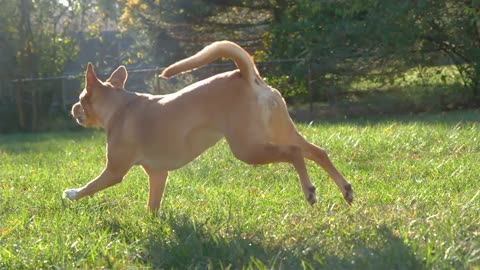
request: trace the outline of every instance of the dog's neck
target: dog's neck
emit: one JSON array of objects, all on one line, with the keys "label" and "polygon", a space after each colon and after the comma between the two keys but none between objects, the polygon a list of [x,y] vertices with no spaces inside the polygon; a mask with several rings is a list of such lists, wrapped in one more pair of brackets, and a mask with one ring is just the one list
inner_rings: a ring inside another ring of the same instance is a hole
[{"label": "dog's neck", "polygon": [[[115,91],[109,91],[102,95],[101,100],[98,105],[96,109],[96,113],[101,126],[106,130],[110,129],[114,122],[116,117],[122,109],[124,109],[133,99],[133,95],[125,90],[117,90]],[[105,106],[106,103],[109,106]]]}]

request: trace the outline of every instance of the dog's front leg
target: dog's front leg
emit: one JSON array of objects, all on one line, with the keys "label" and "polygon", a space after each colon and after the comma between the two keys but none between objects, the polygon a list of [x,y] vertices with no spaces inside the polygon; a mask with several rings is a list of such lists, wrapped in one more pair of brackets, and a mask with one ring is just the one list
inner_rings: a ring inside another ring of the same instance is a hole
[{"label": "dog's front leg", "polygon": [[160,170],[158,171],[150,169],[144,165],[143,167],[144,170],[149,177],[149,190],[148,205],[148,209],[152,212],[157,212],[160,207],[168,176],[168,171],[164,171]]},{"label": "dog's front leg", "polygon": [[113,185],[117,184],[121,182],[126,172],[113,170],[107,166],[101,174],[96,178],[88,183],[84,186],[80,188],[74,189],[68,189],[63,192],[63,198],[67,198],[71,200],[77,200],[82,198],[86,196],[91,196],[100,191]]}]

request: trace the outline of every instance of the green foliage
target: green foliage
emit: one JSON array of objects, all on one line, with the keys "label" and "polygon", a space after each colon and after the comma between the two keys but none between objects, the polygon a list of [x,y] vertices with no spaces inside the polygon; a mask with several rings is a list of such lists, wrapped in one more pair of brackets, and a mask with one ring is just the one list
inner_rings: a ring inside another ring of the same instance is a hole
[{"label": "green foliage", "polygon": [[445,64],[449,61],[454,63],[462,77],[465,85],[471,89],[474,95],[479,96],[480,61],[478,45],[480,24],[478,6],[470,1],[435,1],[431,0],[413,1],[389,1],[369,0],[349,1],[316,1],[294,0],[288,1],[282,7],[276,24],[272,24],[272,30],[268,42],[272,57],[291,58],[304,58],[308,61],[300,64],[298,75],[305,75],[309,66],[314,68],[316,73],[322,75],[333,71],[337,74],[347,73],[351,76],[369,74],[369,71],[388,68],[400,71],[419,65],[432,66]]},{"label": "green foliage", "polygon": [[[27,130],[40,130],[41,122],[49,117],[50,104],[55,103],[54,99],[62,96],[60,83],[56,81],[41,81],[28,82],[30,78],[49,77],[63,75],[66,65],[77,58],[79,51],[77,40],[81,33],[88,30],[89,35],[97,35],[100,31],[100,25],[108,24],[109,14],[116,10],[111,9],[113,2],[104,0],[90,1],[61,1],[3,0],[0,12],[0,52],[2,56],[0,63],[0,78],[2,82],[0,89],[0,97],[11,93],[8,100],[2,99],[0,105],[5,109],[11,109],[3,115],[13,115],[13,117],[0,121],[10,124],[5,128],[11,131],[20,129]],[[107,8],[110,12],[104,12]]]},{"label": "green foliage", "polygon": [[262,35],[265,31],[267,25],[271,20],[271,6],[270,1],[240,1],[236,0],[226,1],[185,0],[145,1],[127,0],[120,21],[124,31],[134,30],[140,47],[149,52],[149,60],[158,65],[167,65],[196,51],[211,42],[218,40],[227,39],[235,41],[246,47],[257,47],[262,44]]},{"label": "green foliage", "polygon": [[[62,95],[59,85],[51,82],[32,84],[11,83],[13,79],[58,75],[63,74],[68,63],[79,57],[78,39],[83,32],[87,38],[98,40],[98,46],[85,62],[96,61],[110,69],[118,64],[166,66],[197,51],[205,45],[215,40],[230,39],[240,44],[255,56],[256,62],[289,59],[280,65],[271,64],[261,72],[268,82],[281,91],[286,97],[318,102],[333,101],[336,93],[357,92],[356,85],[369,84],[366,88],[374,94],[377,89],[404,88],[398,95],[405,93],[405,100],[426,100],[436,92],[469,101],[469,106],[478,106],[480,93],[480,15],[477,1],[448,1],[418,0],[414,1],[348,0],[261,0],[251,1],[127,0],[120,1],[102,0],[61,1],[3,0],[0,12],[0,98],[0,105],[9,119],[0,119],[4,127],[7,122],[10,130],[40,130],[41,122],[49,117],[47,105],[55,103],[53,99]],[[124,29],[122,35],[130,37],[136,44],[125,49],[99,33],[104,29],[117,30],[117,25]],[[447,69],[453,65],[456,69],[455,75],[429,72],[430,68]],[[413,69],[420,70],[404,84],[401,77]],[[97,55],[107,53],[118,50],[118,57],[111,57],[106,61]],[[150,81],[151,86],[157,87],[164,82]],[[100,46],[108,42],[112,47]],[[470,92],[463,91],[462,87],[468,88]],[[432,86],[433,79],[438,89]]]},{"label": "green foliage", "polygon": [[422,87],[432,86],[437,88],[442,87],[455,88],[462,83],[461,76],[458,71],[454,66],[444,66],[430,67],[419,66],[409,69],[408,69],[401,73],[393,73],[389,74],[388,78],[382,74],[385,71],[373,71],[365,77],[357,77],[349,82],[348,88],[365,91],[378,90],[385,90],[393,87],[400,88],[404,88],[413,86]]},{"label": "green foliage", "polygon": [[281,76],[276,76],[268,77],[264,78],[265,82],[271,86],[281,91],[282,95],[287,98],[290,97],[296,96],[297,97],[305,96],[307,94],[307,90],[305,85],[305,81],[295,82],[293,83],[289,82],[289,76],[285,75],[279,75]]},{"label": "green foliage", "polygon": [[160,215],[155,217],[148,214],[145,207],[148,190],[146,177],[140,168],[133,169],[122,183],[92,197],[75,202],[61,200],[62,190],[84,184],[103,170],[105,135],[97,132],[0,135],[0,268],[12,269],[25,268],[106,268],[123,269],[140,268],[171,269],[384,269],[477,269],[480,258],[479,220],[480,202],[479,161],[480,145],[478,140],[480,111],[464,111],[429,115],[404,116],[396,119],[375,119],[305,125],[299,125],[300,131],[311,141],[325,148],[337,166],[352,183],[356,193],[356,202],[350,207],[346,206],[336,186],[322,170],[311,162],[308,168],[318,192],[319,202],[312,208],[305,203],[295,172],[291,166],[280,164],[252,167],[239,162],[230,154],[226,143],[222,142],[184,168],[171,173]]}]

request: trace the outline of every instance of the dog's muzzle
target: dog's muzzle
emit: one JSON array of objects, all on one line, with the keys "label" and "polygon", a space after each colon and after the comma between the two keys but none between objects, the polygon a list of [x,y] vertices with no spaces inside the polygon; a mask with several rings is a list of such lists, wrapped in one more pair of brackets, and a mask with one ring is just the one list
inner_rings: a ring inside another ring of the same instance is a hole
[{"label": "dog's muzzle", "polygon": [[73,105],[71,112],[72,116],[76,119],[77,123],[83,126],[84,126],[86,119],[85,111],[84,110],[80,103],[77,103]]}]

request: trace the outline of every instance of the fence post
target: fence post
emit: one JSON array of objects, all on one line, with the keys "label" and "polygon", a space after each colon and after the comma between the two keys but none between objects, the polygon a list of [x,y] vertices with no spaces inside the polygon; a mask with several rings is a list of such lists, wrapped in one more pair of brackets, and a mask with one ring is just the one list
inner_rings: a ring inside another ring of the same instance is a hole
[{"label": "fence post", "polygon": [[18,116],[19,126],[23,131],[25,128],[25,122],[23,104],[23,94],[22,96],[23,88],[23,82],[19,80],[17,83],[16,88],[16,101]]},{"label": "fence post", "polygon": [[329,105],[332,107],[334,107],[336,104],[336,95],[334,79],[332,77],[330,80],[330,84],[328,94]]},{"label": "fence post", "polygon": [[313,112],[313,98],[312,79],[312,74],[311,65],[311,61],[312,60],[308,59],[307,66],[308,71],[307,72],[307,88],[309,96],[309,109],[311,115]]},{"label": "fence post", "polygon": [[38,125],[38,101],[37,88],[33,88],[31,91],[32,105],[31,110],[32,108],[31,116],[32,114],[31,126],[31,130],[33,131],[37,131]]}]

